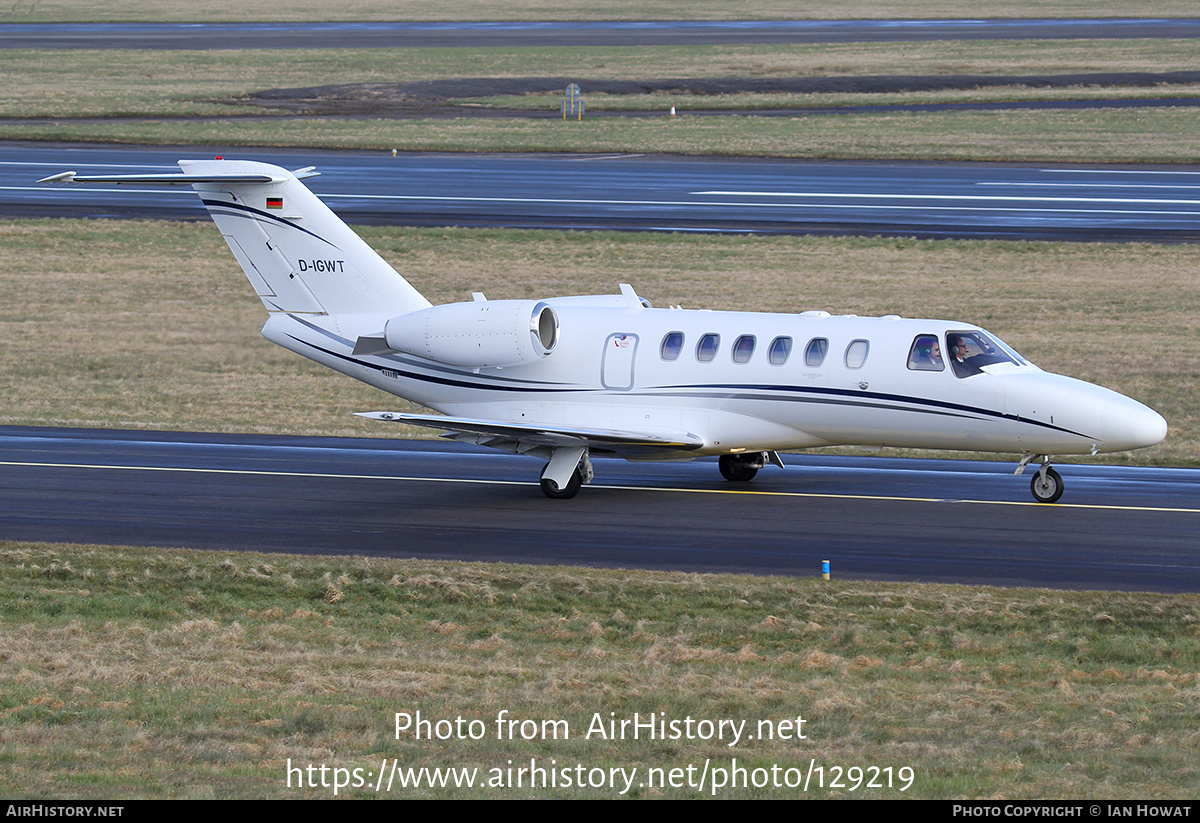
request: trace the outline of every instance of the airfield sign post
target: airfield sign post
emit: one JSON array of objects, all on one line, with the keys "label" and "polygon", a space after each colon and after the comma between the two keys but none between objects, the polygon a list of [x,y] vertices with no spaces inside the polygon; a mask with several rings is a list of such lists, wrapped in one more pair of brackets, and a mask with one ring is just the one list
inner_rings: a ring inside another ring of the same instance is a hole
[{"label": "airfield sign post", "polygon": [[562,116],[565,121],[569,114],[576,116],[577,120],[582,120],[585,104],[582,99],[579,86],[573,83],[566,88],[562,104]]}]

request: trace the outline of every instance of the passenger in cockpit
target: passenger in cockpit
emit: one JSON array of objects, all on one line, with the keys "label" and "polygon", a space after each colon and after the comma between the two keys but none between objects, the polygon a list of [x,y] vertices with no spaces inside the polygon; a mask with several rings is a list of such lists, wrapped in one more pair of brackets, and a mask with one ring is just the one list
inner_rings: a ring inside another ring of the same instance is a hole
[{"label": "passenger in cockpit", "polygon": [[944,369],[939,340],[936,335],[919,335],[914,342],[909,359],[908,368],[913,370],[940,371]]}]

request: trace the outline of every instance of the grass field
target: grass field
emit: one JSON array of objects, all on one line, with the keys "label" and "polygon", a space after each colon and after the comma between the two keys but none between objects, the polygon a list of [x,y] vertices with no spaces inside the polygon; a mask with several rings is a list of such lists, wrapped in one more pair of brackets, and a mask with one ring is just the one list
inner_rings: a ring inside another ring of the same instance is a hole
[{"label": "grass field", "polygon": [[[0,99],[0,117],[167,116],[230,112],[227,100],[265,89],[367,83],[393,83],[456,78],[576,77],[580,79],[649,80],[672,78],[742,77],[747,78],[903,75],[1020,75],[1187,71],[1195,69],[1196,47],[1191,40],[953,41],[929,43],[856,43],[655,47],[495,48],[480,49],[454,48],[165,51],[5,49],[0,74],[6,92]],[[255,111],[237,107],[238,114]]]},{"label": "grass field", "polygon": [[[1166,442],[1148,450],[1103,459],[1171,465],[1200,465],[1200,438],[1194,394],[1200,354],[1192,344],[1200,335],[1200,290],[1196,289],[1197,250],[1191,246],[594,233],[364,227],[363,236],[435,303],[467,300],[474,289],[497,299],[615,292],[618,283],[629,282],[657,305],[739,310],[800,311],[936,317],[980,323],[1044,368],[1108,386],[1156,407],[1172,426]],[[402,406],[402,402],[303,360],[258,337],[265,313],[212,224],[64,220],[0,222],[0,303],[7,308],[0,320],[0,389],[7,398],[0,423],[395,437],[399,432],[352,416],[352,412]]]},{"label": "grass field", "polygon": [[582,123],[532,119],[364,120],[347,127],[346,121],[329,119],[244,122],[226,120],[31,124],[0,124],[0,139],[206,145],[221,153],[235,147],[287,145],[295,147],[376,150],[492,152],[676,153],[810,158],[1034,162],[1195,163],[1198,157],[1195,135],[1200,131],[1200,108],[1165,108],[1090,112],[980,112],[855,114],[820,117],[731,117],[591,118]]},{"label": "grass field", "polygon": [[[746,78],[957,74],[1036,75],[1185,71],[1195,67],[1195,44],[1188,40],[969,42],[648,48],[311,50],[277,51],[6,51],[0,74],[6,90],[0,108],[0,139],[206,144],[217,146],[262,145],[465,151],[612,151],[743,154],[800,157],[1121,162],[1196,162],[1197,109],[887,112],[778,117],[688,117],[689,110],[713,106],[727,109],[1032,100],[1193,95],[1193,86],[1165,86],[1128,90],[1113,86],[1042,90],[1016,87],[948,92],[873,94],[703,96],[665,93],[600,97],[597,110],[624,107],[663,112],[663,118],[590,118],[581,123],[525,117],[418,117],[406,119],[285,118],[286,111],[269,112],[248,96],[267,89],[473,77],[572,77],[590,79]],[[557,108],[556,88],[528,97],[466,98],[475,105]],[[684,117],[665,117],[673,104]]]},{"label": "grass field", "polygon": [[[485,777],[537,761],[543,766],[638,769],[630,797],[798,797],[798,788],[711,788],[720,768],[745,767],[748,779],[794,780],[815,762],[830,782],[834,768],[891,769],[892,788],[854,787],[854,773],[843,772],[843,788],[809,786],[807,797],[1191,799],[1199,779],[1200,598],[1189,596],[998,589],[411,561],[0,543],[0,793],[7,797],[135,798],[332,797],[333,789],[287,788],[287,763],[374,771],[393,759],[405,768],[478,768]],[[755,736],[761,722],[806,720],[784,740],[608,740],[585,736],[592,723],[653,713],[675,720],[744,721]],[[399,789],[390,797],[618,797],[621,789]],[[488,730],[483,739],[415,740],[411,731],[396,735],[396,712],[417,713],[426,719],[476,721]],[[531,739],[495,739],[495,718],[505,709],[517,721],[565,721],[570,739],[534,732]],[[651,768],[682,770],[677,788],[644,786]],[[338,796],[372,797],[374,788],[343,788]],[[706,789],[693,788],[708,761]]]}]

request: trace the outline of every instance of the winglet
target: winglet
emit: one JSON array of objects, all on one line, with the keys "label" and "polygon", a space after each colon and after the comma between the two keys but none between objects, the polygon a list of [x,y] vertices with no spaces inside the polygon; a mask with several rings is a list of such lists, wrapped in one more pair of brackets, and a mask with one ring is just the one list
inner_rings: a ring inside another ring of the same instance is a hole
[{"label": "winglet", "polygon": [[392,412],[355,412],[354,415],[365,418],[383,421],[392,421],[400,419],[400,415]]},{"label": "winglet", "polygon": [[75,171],[66,171],[37,180],[38,183],[54,183],[63,182],[68,183],[73,181],[77,174]]}]

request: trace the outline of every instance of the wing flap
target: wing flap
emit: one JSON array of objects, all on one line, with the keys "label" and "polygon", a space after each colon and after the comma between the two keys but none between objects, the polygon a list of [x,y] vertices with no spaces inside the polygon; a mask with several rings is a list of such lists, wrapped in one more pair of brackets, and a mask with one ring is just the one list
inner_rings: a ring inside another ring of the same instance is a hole
[{"label": "wing flap", "polygon": [[703,438],[687,432],[649,431],[638,432],[600,429],[553,427],[539,424],[388,412],[365,412],[356,414],[364,418],[423,426],[469,436],[475,442],[509,450],[527,451],[538,446],[554,448],[580,446],[623,454],[635,454],[656,451],[685,451],[697,449],[704,445]]}]

